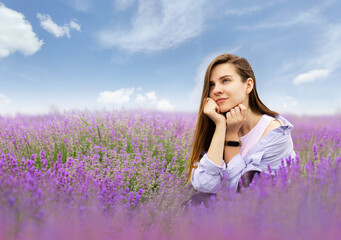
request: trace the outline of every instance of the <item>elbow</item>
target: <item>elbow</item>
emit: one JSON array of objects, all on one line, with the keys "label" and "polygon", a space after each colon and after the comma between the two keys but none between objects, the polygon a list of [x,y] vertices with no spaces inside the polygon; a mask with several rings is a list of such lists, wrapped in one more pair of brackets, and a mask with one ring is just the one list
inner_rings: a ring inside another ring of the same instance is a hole
[{"label": "elbow", "polygon": [[217,191],[217,186],[215,186],[211,184],[194,184],[192,183],[193,188],[196,190],[200,192],[207,193],[216,193]]},{"label": "elbow", "polygon": [[214,176],[207,174],[201,175],[203,174],[198,174],[194,173],[191,179],[191,183],[194,189],[195,189],[198,191],[206,193],[216,193],[217,191],[217,187],[221,181],[221,180],[220,176]]}]

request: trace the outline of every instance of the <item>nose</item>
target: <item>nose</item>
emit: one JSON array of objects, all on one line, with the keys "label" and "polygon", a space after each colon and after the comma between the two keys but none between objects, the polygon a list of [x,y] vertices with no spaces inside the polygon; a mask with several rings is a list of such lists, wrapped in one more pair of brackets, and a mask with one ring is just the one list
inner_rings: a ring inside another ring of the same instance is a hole
[{"label": "nose", "polygon": [[212,91],[213,94],[216,95],[222,94],[223,90],[222,91],[222,87],[218,82],[214,87]]}]

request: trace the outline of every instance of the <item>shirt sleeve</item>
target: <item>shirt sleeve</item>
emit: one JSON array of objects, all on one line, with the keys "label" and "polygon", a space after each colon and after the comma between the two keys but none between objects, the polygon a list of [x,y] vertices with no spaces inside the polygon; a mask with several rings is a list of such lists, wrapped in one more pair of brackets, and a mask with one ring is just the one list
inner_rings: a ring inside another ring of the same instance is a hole
[{"label": "shirt sleeve", "polygon": [[193,187],[197,190],[201,192],[212,193],[216,193],[218,185],[221,183],[221,180],[223,176],[225,167],[225,163],[226,162],[222,161],[222,166],[217,165],[207,157],[207,154],[205,153],[198,163],[198,166],[194,171],[191,178],[191,182]]},{"label": "shirt sleeve", "polygon": [[252,170],[261,171],[261,170],[258,166],[259,162],[260,163],[264,153],[264,151],[260,151],[253,154],[244,159],[240,154],[240,153],[235,156],[231,160],[227,165],[228,180],[227,184],[227,188],[232,189],[236,192],[238,187],[238,184],[239,180],[244,173]]},{"label": "shirt sleeve", "polygon": [[[258,150],[253,153],[242,157],[240,153],[233,157],[226,166],[224,161],[222,161],[222,166],[218,166],[212,161],[205,154],[199,162],[198,167],[192,175],[191,182],[194,188],[199,191],[203,192],[216,193],[218,185],[220,184],[225,172],[228,175],[227,188],[232,189],[236,192],[238,187],[239,180],[244,173],[252,170],[262,172],[268,172],[269,168],[272,170],[278,170],[281,165],[282,159],[284,160],[290,156],[294,158],[296,154],[293,149],[293,145],[291,135],[286,133],[278,133],[267,141],[263,141],[263,144],[258,146]],[[286,161],[283,162],[286,166]]]},{"label": "shirt sleeve", "polygon": [[[284,166],[286,166],[286,159],[290,157],[293,159],[296,155],[293,149],[293,144],[291,136],[288,132],[276,134],[270,141],[266,141],[265,144],[259,147],[258,150],[251,154],[247,154],[243,159],[239,153],[228,163],[227,168],[232,170],[228,172],[229,180],[227,184],[227,188],[231,188],[235,191],[237,191],[238,185],[239,180],[243,174],[251,170],[256,171],[269,173],[269,167],[273,171],[278,170],[281,165],[283,159]],[[232,163],[234,166],[235,162],[239,163],[240,168],[238,167],[228,166]],[[242,169],[240,169],[242,165],[242,159],[246,166]]]}]

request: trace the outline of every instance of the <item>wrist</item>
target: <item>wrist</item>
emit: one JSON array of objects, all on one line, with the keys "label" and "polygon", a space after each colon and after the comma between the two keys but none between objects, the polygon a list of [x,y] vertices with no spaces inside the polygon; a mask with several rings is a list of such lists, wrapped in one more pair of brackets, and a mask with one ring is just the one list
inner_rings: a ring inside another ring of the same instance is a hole
[{"label": "wrist", "polygon": [[238,132],[227,132],[225,137],[225,141],[239,141]]},{"label": "wrist", "polygon": [[241,147],[242,143],[240,140],[238,141],[226,141],[224,142],[224,146],[228,146],[236,148],[234,147]]},{"label": "wrist", "polygon": [[225,129],[226,132],[226,123],[224,122],[219,122],[217,123],[216,124],[216,128],[223,129]]}]

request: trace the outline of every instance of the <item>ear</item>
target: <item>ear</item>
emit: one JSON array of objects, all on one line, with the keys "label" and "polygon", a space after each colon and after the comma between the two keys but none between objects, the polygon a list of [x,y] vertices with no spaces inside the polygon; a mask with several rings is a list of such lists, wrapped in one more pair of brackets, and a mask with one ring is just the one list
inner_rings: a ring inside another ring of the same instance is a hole
[{"label": "ear", "polygon": [[252,78],[248,78],[246,82],[246,93],[249,94],[251,93],[249,92],[251,92],[253,88],[253,83],[254,85],[253,80]]}]

